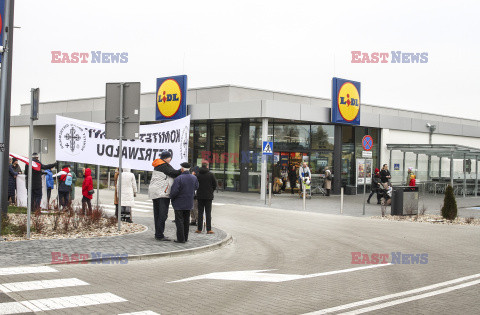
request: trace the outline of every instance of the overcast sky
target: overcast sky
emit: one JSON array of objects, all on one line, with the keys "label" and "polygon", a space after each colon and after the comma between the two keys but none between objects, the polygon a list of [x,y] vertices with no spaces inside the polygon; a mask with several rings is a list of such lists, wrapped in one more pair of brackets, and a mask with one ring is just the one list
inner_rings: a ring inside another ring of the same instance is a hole
[{"label": "overcast sky", "polygon": [[[470,118],[480,119],[480,91],[478,78],[480,67],[479,17],[480,1],[260,1],[236,1],[88,0],[76,1],[54,0],[16,0],[15,25],[22,28],[15,30],[12,96],[12,114],[19,114],[20,104],[30,102],[30,87],[41,87],[41,101],[47,101],[104,96],[106,82],[137,81],[142,82],[142,92],[154,92],[157,77],[187,74],[189,88],[227,84],[231,84],[327,98],[331,98],[331,78],[335,76],[360,81],[362,85],[362,103]],[[352,63],[351,51],[360,51],[369,53],[399,51],[410,53],[428,53],[428,63],[399,64],[385,63]],[[98,64],[86,63],[52,63],[52,50],[70,53],[97,51],[128,54],[128,63]]]}]

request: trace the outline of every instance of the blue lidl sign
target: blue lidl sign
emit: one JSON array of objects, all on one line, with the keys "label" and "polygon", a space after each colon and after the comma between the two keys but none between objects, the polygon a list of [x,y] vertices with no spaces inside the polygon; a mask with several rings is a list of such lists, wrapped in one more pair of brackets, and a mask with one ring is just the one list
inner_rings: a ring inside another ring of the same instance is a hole
[{"label": "blue lidl sign", "polygon": [[333,77],[332,82],[332,96],[331,123],[337,123],[355,125],[360,125],[360,91],[361,86],[360,82],[342,79]]},{"label": "blue lidl sign", "polygon": [[187,75],[182,75],[180,76],[166,77],[157,79],[156,100],[156,120],[174,120],[184,118],[187,112],[186,107],[187,83]]}]

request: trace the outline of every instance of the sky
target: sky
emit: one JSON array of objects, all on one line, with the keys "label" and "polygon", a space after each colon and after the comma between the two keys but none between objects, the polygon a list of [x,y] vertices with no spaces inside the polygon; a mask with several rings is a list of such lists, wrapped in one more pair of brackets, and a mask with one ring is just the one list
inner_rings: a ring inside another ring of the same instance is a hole
[{"label": "sky", "polygon": [[[20,114],[20,104],[30,103],[30,88],[39,86],[41,102],[49,101],[104,96],[106,82],[141,81],[143,92],[154,92],[157,77],[187,74],[189,88],[230,84],[318,97],[331,98],[331,81],[334,76],[361,82],[361,103],[480,120],[480,91],[478,77],[480,66],[478,33],[480,29],[480,1],[282,1],[238,1],[88,0],[76,1],[54,0],[16,0],[15,13],[15,28],[13,54],[12,115]],[[89,53],[88,63],[52,63],[52,51]],[[128,63],[91,63],[91,50],[106,53],[128,53]],[[391,63],[391,51],[406,53],[428,53],[428,63]],[[390,55],[387,63],[352,63],[352,50],[370,54],[386,52]]]}]

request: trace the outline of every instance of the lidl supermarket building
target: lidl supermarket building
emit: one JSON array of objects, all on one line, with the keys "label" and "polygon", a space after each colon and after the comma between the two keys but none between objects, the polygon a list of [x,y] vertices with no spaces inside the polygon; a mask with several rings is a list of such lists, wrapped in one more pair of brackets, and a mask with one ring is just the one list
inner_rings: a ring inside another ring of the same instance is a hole
[{"label": "lidl supermarket building", "polygon": [[[341,187],[357,186],[360,179],[358,163],[363,158],[362,138],[369,134],[373,140],[372,156],[373,168],[386,164],[390,166],[393,182],[405,182],[406,169],[413,168],[419,181],[449,179],[451,167],[454,180],[466,180],[473,184],[477,175],[476,159],[480,154],[480,121],[362,104],[360,110],[360,125],[356,126],[331,123],[331,99],[314,97],[236,86],[227,85],[189,89],[187,95],[187,111],[191,118],[189,160],[198,166],[202,159],[207,159],[219,182],[220,189],[245,192],[259,192],[261,185],[262,140],[272,140],[274,155],[268,162],[268,174],[272,173],[274,163],[278,162],[283,166],[308,162],[314,177],[320,177],[327,165],[334,174],[333,193],[339,193]],[[105,123],[105,97],[92,98],[40,103],[39,118],[34,124],[35,151],[41,152],[41,161],[50,163],[55,160],[55,116],[60,115],[81,120]],[[30,104],[23,104],[19,116],[12,116],[10,151],[22,155],[28,155],[28,132]],[[141,94],[141,124],[155,123],[156,92]],[[107,181],[107,172],[113,172],[111,168],[101,167],[101,179]],[[472,166],[464,171],[463,158],[470,160]],[[430,143],[437,145],[435,150],[419,149]],[[75,164],[77,174],[82,175],[83,164]],[[455,162],[450,163],[450,159],[455,152]],[[149,176],[141,176],[147,184]]]}]

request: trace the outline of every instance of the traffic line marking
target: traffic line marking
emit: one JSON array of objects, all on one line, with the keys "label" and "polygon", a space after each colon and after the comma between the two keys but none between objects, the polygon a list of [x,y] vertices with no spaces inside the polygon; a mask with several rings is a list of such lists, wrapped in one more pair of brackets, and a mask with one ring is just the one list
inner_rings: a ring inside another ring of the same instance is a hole
[{"label": "traffic line marking", "polygon": [[224,280],[245,281],[268,282],[280,282],[311,278],[330,275],[350,272],[387,266],[392,265],[390,262],[386,264],[381,264],[365,266],[354,268],[319,273],[304,275],[263,273],[271,270],[249,270],[243,271],[221,272],[207,274],[184,279],[168,282],[169,283],[174,283],[207,279]]},{"label": "traffic line marking", "polygon": [[161,314],[148,310],[146,311],[142,311],[130,313],[124,313],[118,315],[159,315]]},{"label": "traffic line marking", "polygon": [[[115,211],[115,205],[100,205],[105,208],[106,208],[105,210],[110,212]],[[132,211],[142,212],[149,213],[153,211],[151,210],[141,209],[134,207],[132,207]]]},{"label": "traffic line marking", "polygon": [[0,276],[9,275],[10,275],[37,273],[38,273],[59,272],[55,269],[47,266],[41,266],[39,267],[16,267],[0,268]]},{"label": "traffic line marking", "polygon": [[92,294],[52,298],[32,300],[17,302],[0,303],[0,314],[13,314],[29,312],[35,312],[55,310],[69,308],[82,307],[103,304],[124,302],[128,301],[111,293],[101,293],[99,294]]},{"label": "traffic line marking", "polygon": [[343,313],[341,314],[347,315],[360,314],[397,305],[425,298],[431,297],[437,295],[446,293],[468,287],[475,285],[480,284],[480,280],[475,280],[477,281],[473,281],[461,284],[455,286],[433,291],[419,295],[387,302],[364,308],[355,310],[350,312]]},{"label": "traffic line marking", "polygon": [[351,303],[335,307],[325,309],[309,313],[303,315],[308,315],[327,314],[352,308],[374,303],[396,298],[404,296],[418,293],[446,286],[473,279],[480,278],[480,274],[474,274],[474,275],[463,277],[456,279],[431,285],[397,293],[387,295],[365,300]]},{"label": "traffic line marking", "polygon": [[4,293],[25,291],[34,290],[49,289],[65,287],[79,286],[86,285],[90,285],[83,281],[76,278],[69,278],[67,279],[60,279],[48,280],[32,281],[20,282],[6,283],[0,284],[0,292],[4,292]]}]

